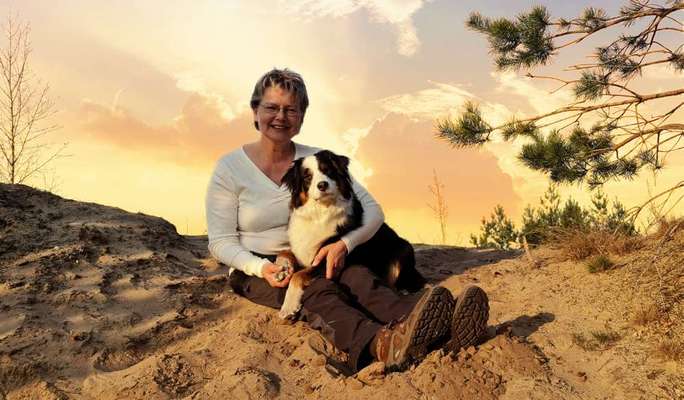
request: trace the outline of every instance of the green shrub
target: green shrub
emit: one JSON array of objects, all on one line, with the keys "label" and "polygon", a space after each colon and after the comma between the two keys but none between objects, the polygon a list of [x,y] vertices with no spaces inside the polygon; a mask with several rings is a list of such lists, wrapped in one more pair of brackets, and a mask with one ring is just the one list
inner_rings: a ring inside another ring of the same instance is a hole
[{"label": "green shrub", "polygon": [[610,206],[607,196],[600,190],[596,191],[591,200],[592,204],[591,208],[585,209],[572,199],[568,199],[561,207],[561,199],[558,193],[557,186],[552,184],[540,199],[538,207],[527,205],[523,212],[521,229],[517,230],[500,205],[497,205],[489,220],[482,218],[480,235],[471,235],[471,242],[476,246],[482,248],[489,248],[510,249],[520,236],[524,236],[529,244],[539,244],[549,241],[557,231],[605,231],[630,235],[635,235],[637,231],[633,223],[629,218],[624,207],[616,198]]},{"label": "green shrub", "polygon": [[516,241],[518,234],[512,221],[505,215],[505,211],[501,205],[497,205],[489,220],[483,218],[481,222],[481,234],[478,236],[471,234],[471,241],[477,248],[494,248],[507,250],[511,248],[511,244]]}]

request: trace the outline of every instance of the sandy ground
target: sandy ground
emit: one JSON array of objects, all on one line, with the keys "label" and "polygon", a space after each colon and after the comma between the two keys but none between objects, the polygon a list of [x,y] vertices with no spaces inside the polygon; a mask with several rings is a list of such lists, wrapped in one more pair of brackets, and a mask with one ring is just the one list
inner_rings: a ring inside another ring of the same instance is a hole
[{"label": "sandy ground", "polygon": [[207,258],[206,237],[179,236],[173,226],[162,219],[94,204],[75,202],[20,186],[0,185],[0,399],[266,399],[277,398],[346,399],[679,399],[684,398],[684,367],[681,362],[669,361],[655,351],[660,337],[634,321],[634,313],[650,300],[638,280],[640,266],[650,260],[642,254],[624,256],[614,271],[590,275],[583,264],[564,261],[557,250],[543,248],[532,252],[534,261],[515,253],[447,247],[416,245],[418,266],[433,284],[442,284],[456,294],[467,284],[478,284],[489,293],[491,304],[488,338],[480,345],[451,355],[437,350],[406,372],[385,374],[379,362],[349,378],[333,376],[306,342],[315,333],[304,324],[282,325],[273,310],[251,304],[231,293],[227,286],[226,269]]}]

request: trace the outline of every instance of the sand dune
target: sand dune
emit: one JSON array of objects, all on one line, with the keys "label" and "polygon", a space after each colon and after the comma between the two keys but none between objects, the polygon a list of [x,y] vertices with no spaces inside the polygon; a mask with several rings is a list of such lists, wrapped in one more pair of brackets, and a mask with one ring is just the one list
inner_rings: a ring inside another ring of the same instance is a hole
[{"label": "sand dune", "polygon": [[[157,217],[129,213],[119,209],[68,200],[19,185],[0,185],[0,399],[241,399],[302,398],[339,399],[362,398],[385,399],[525,399],[684,398],[684,368],[680,362],[666,360],[653,351],[659,340],[658,331],[633,324],[634,312],[650,300],[635,279],[655,249],[624,256],[619,269],[603,274],[588,274],[583,265],[562,260],[557,250],[544,248],[534,251],[535,264],[515,253],[449,247],[416,245],[419,268],[434,284],[442,284],[455,293],[471,282],[482,286],[491,296],[490,334],[481,345],[450,355],[438,350],[406,372],[385,374],[379,362],[350,377],[334,376],[306,342],[315,333],[304,324],[284,325],[273,310],[254,305],[234,295],[227,286],[227,269],[207,258],[206,237],[179,236],[173,225]],[[597,332],[614,333],[607,341],[592,339]],[[681,230],[673,243],[684,244]]]}]

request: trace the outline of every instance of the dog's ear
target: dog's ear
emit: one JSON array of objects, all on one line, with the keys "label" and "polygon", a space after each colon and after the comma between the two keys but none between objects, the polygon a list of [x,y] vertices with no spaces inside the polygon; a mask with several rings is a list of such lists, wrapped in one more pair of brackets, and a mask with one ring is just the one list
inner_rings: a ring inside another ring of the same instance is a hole
[{"label": "dog's ear", "polygon": [[336,161],[339,165],[339,168],[344,171],[348,171],[348,168],[350,160],[349,158],[343,155],[336,155],[335,157]]},{"label": "dog's ear", "polygon": [[300,158],[294,161],[282,179],[282,183],[288,188],[291,194],[291,198],[290,207],[294,209],[300,207],[303,203],[300,194],[302,190],[304,182],[303,175],[301,169],[303,158]]},{"label": "dog's ear", "polygon": [[340,183],[338,183],[339,190],[343,197],[347,200],[351,199],[353,192],[351,177],[348,174],[347,176],[342,178]]},{"label": "dog's ear", "polygon": [[348,169],[349,163],[350,161],[348,157],[341,155],[337,155],[331,152],[332,156],[331,159],[337,171],[340,178],[340,182],[338,184],[340,191],[344,198],[348,200],[352,197],[352,191],[353,193],[351,176]]},{"label": "dog's ear", "polygon": [[348,157],[342,155],[338,155],[328,150],[322,150],[316,154],[317,158],[324,160],[324,161],[338,172],[339,175],[348,175],[348,166],[350,161]]}]

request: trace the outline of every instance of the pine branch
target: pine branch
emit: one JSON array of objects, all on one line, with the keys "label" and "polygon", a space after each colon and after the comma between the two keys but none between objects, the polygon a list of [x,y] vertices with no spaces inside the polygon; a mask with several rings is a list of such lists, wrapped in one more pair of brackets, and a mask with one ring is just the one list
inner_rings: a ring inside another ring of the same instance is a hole
[{"label": "pine branch", "polygon": [[[525,142],[518,158],[530,168],[547,173],[553,181],[584,182],[591,186],[600,185],[610,179],[632,179],[645,166],[661,169],[665,156],[679,150],[684,139],[684,124],[673,118],[684,105],[680,100],[684,94],[683,87],[643,94],[634,87],[633,80],[647,68],[659,65],[669,65],[677,72],[684,72],[684,43],[671,48],[659,38],[666,33],[681,34],[684,26],[675,16],[684,9],[684,2],[677,0],[664,5],[657,5],[645,0],[629,2],[616,16],[607,16],[603,10],[589,7],[577,18],[552,20],[545,7],[536,7],[513,18],[492,19],[473,12],[467,22],[468,27],[485,35],[489,43],[496,66],[499,70],[527,68],[545,64],[562,49],[581,42],[598,32],[622,25],[625,29],[594,53],[595,62],[574,65],[565,70],[578,73],[574,80],[528,73],[528,77],[549,80],[560,83],[551,93],[571,86],[576,100],[550,111],[525,118],[516,118],[497,126],[488,124],[475,104],[467,103],[461,116],[455,120],[445,119],[437,123],[437,136],[455,146],[483,145],[496,133],[507,141],[524,138]],[[657,114],[644,114],[644,105],[665,99],[674,100],[675,105],[667,111]],[[600,119],[590,130],[580,127],[590,117]],[[640,27],[630,32],[629,26]],[[554,42],[565,39],[559,46]]]}]

